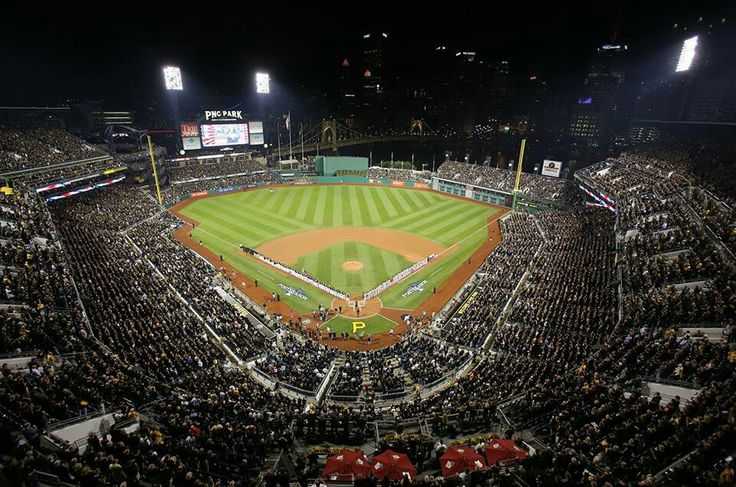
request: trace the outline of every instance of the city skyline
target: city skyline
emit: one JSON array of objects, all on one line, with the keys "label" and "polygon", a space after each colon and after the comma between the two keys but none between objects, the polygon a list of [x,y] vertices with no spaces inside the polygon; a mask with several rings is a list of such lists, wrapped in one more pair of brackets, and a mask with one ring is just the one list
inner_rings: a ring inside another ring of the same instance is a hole
[{"label": "city skyline", "polygon": [[[189,86],[185,91],[193,96],[241,96],[248,90],[252,72],[264,68],[283,89],[297,96],[334,90],[337,68],[342,59],[359,49],[365,32],[386,32],[390,37],[395,75],[407,78],[433,71],[434,48],[445,45],[452,50],[477,52],[479,57],[491,62],[508,59],[514,72],[537,74],[566,83],[583,74],[597,47],[609,42],[626,42],[637,52],[653,49],[672,25],[669,20],[697,22],[685,6],[668,4],[665,10],[656,5],[623,2],[603,9],[580,3],[531,9],[508,4],[494,9],[491,16],[480,15],[470,7],[459,7],[442,14],[398,7],[386,9],[374,4],[363,12],[349,14],[343,9],[253,7],[248,13],[212,19],[163,10],[142,11],[123,9],[108,17],[96,12],[45,11],[28,18],[28,12],[10,10],[2,21],[0,59],[4,72],[13,74],[0,80],[1,103],[60,102],[65,99],[102,99],[121,106],[161,95],[160,67],[167,64],[179,65]],[[703,15],[722,10],[703,7]]]}]

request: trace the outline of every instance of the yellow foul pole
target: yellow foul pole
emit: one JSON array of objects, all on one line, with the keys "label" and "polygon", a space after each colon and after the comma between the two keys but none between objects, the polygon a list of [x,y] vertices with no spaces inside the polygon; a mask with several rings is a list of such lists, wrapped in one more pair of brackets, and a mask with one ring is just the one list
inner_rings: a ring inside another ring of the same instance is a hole
[{"label": "yellow foul pole", "polygon": [[516,176],[514,189],[513,194],[513,200],[512,207],[516,210],[517,203],[517,199],[519,191],[522,171],[523,162],[526,140],[527,139],[522,139],[520,149],[517,166]]},{"label": "yellow foul pole", "polygon": [[520,149],[517,166],[517,170],[516,175],[514,191],[519,191],[524,156],[526,139],[522,139]]},{"label": "yellow foul pole", "polygon": [[154,177],[157,196],[158,201],[161,206],[163,204],[162,199],[157,172],[156,164],[153,152],[152,144],[151,140],[150,135],[146,135],[147,139],[150,158]]}]

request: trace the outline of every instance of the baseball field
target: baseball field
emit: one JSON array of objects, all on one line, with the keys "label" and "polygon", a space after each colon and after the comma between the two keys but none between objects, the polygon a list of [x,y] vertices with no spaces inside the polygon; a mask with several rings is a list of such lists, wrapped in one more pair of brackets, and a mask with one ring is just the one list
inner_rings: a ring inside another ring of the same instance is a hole
[{"label": "baseball field", "polygon": [[[382,307],[413,310],[429,297],[488,239],[488,221],[500,209],[428,191],[365,185],[306,185],[270,187],[191,200],[177,209],[177,213],[197,226],[191,230],[191,241],[197,242],[267,291],[278,294],[283,302],[298,313],[310,313],[320,305],[331,308],[332,296],[243,252],[240,247],[245,246],[348,294],[358,296],[431,254],[438,256],[429,265],[379,295]],[[383,332],[387,328],[383,322],[374,332]]]}]

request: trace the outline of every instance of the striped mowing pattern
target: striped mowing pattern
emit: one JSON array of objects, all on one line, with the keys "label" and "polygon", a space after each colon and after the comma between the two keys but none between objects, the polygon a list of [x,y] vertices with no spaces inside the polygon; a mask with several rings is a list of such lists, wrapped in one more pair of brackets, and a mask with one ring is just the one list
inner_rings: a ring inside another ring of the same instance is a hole
[{"label": "striped mowing pattern", "polygon": [[[243,257],[237,249],[240,244],[255,247],[279,237],[304,230],[344,226],[392,228],[420,235],[448,247],[459,242],[444,259],[411,279],[426,279],[430,282],[429,291],[402,298],[403,285],[383,293],[384,305],[406,308],[415,307],[437,287],[482,244],[487,233],[483,230],[489,217],[496,209],[426,191],[389,187],[337,185],[333,186],[302,186],[267,188],[218,196],[195,201],[182,210],[185,215],[200,222],[193,234],[194,238],[201,241],[218,255],[222,255],[245,275],[258,279],[268,290],[276,290],[278,283],[289,283],[305,291],[310,297],[309,301],[287,297],[286,301],[300,312],[315,309],[318,304],[329,305],[330,297],[318,291]],[[410,265],[403,257],[359,242],[341,242],[314,254],[303,256],[297,266],[340,289],[355,293],[368,289]],[[345,260],[360,260],[365,268],[357,272],[346,272],[340,267]]]}]

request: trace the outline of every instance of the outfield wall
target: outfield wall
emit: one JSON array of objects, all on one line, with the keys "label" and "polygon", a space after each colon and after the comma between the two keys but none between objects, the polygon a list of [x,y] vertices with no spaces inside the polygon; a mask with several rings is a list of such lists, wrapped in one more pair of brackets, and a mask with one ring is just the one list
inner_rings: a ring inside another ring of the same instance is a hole
[{"label": "outfield wall", "polygon": [[432,189],[441,192],[496,205],[508,207],[512,207],[513,203],[513,194],[505,192],[459,182],[436,177],[432,179]]},{"label": "outfield wall", "polygon": [[319,184],[339,184],[343,183],[348,184],[364,184],[368,183],[368,179],[366,177],[356,176],[317,176],[312,178],[312,183]]},{"label": "outfield wall", "polygon": [[362,157],[330,156],[319,156],[315,158],[315,166],[317,173],[321,176],[335,176],[337,171],[367,171],[368,169],[369,162],[368,158]]}]

